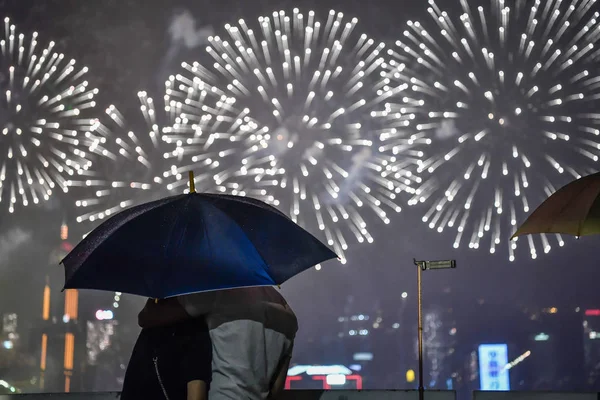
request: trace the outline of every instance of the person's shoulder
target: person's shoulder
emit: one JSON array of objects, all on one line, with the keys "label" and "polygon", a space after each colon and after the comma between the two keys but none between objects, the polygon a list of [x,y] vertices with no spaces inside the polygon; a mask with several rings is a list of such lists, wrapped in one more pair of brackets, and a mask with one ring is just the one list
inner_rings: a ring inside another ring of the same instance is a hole
[{"label": "person's shoulder", "polygon": [[251,287],[246,287],[235,290],[238,293],[243,297],[248,299],[250,301],[262,301],[278,303],[283,304],[287,304],[287,303],[279,291],[272,286],[255,286]]},{"label": "person's shoulder", "polygon": [[276,287],[269,286],[265,286],[267,287],[263,287],[265,295],[265,300],[288,307],[289,309],[289,305],[285,298],[281,293],[279,289],[274,288]]},{"label": "person's shoulder", "polygon": [[205,292],[201,292],[177,296],[177,300],[180,304],[190,316],[195,317],[206,314],[212,311],[216,299],[217,293],[214,291],[209,291]]}]

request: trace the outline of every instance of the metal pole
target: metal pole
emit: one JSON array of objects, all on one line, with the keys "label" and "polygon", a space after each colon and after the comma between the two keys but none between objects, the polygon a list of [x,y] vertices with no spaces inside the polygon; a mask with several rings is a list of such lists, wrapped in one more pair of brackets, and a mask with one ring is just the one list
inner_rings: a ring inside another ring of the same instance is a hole
[{"label": "metal pole", "polygon": [[456,268],[456,260],[419,261],[414,258],[414,263],[417,267],[418,307],[418,351],[419,385],[418,389],[419,395],[419,400],[424,400],[424,384],[423,361],[423,329],[422,306],[422,271],[430,269],[447,269]]},{"label": "metal pole", "polygon": [[418,300],[418,358],[419,380],[419,385],[418,389],[419,393],[419,400],[424,400],[424,394],[423,353],[423,332],[422,309],[422,289],[421,280],[422,266],[417,262],[417,278],[418,294],[417,292]]}]

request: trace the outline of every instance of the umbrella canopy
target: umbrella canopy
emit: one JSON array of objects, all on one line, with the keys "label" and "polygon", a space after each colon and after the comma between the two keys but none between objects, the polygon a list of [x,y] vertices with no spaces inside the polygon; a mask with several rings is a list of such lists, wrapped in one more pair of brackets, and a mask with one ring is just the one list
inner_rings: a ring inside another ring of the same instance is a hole
[{"label": "umbrella canopy", "polygon": [[523,235],[545,233],[556,233],[569,234],[577,237],[587,235],[600,234],[600,173],[595,173],[572,182],[558,190],[542,203],[527,219],[510,239]]},{"label": "umbrella canopy", "polygon": [[276,285],[321,262],[338,257],[335,253],[276,209],[256,199],[229,195],[191,193],[167,198],[130,208],[108,219],[82,240],[62,262],[65,268],[65,288],[92,289],[124,292],[155,298],[164,298],[188,293],[248,286]]}]

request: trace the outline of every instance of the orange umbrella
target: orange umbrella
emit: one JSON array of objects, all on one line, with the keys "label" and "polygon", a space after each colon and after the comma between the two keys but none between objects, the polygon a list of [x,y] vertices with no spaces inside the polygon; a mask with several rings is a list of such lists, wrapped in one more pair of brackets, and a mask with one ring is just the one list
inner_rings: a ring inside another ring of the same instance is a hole
[{"label": "orange umbrella", "polygon": [[538,207],[517,230],[511,239],[523,235],[545,233],[556,233],[569,234],[578,237],[586,235],[600,234],[600,173],[595,173],[570,183],[555,192]]}]

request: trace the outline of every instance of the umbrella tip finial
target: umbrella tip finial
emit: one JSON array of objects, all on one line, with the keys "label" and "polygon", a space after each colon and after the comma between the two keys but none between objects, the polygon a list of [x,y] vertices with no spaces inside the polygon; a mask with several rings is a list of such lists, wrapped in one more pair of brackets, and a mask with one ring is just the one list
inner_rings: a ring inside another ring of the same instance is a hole
[{"label": "umbrella tip finial", "polygon": [[194,175],[193,171],[189,171],[189,188],[190,193],[196,193],[195,186]]}]

